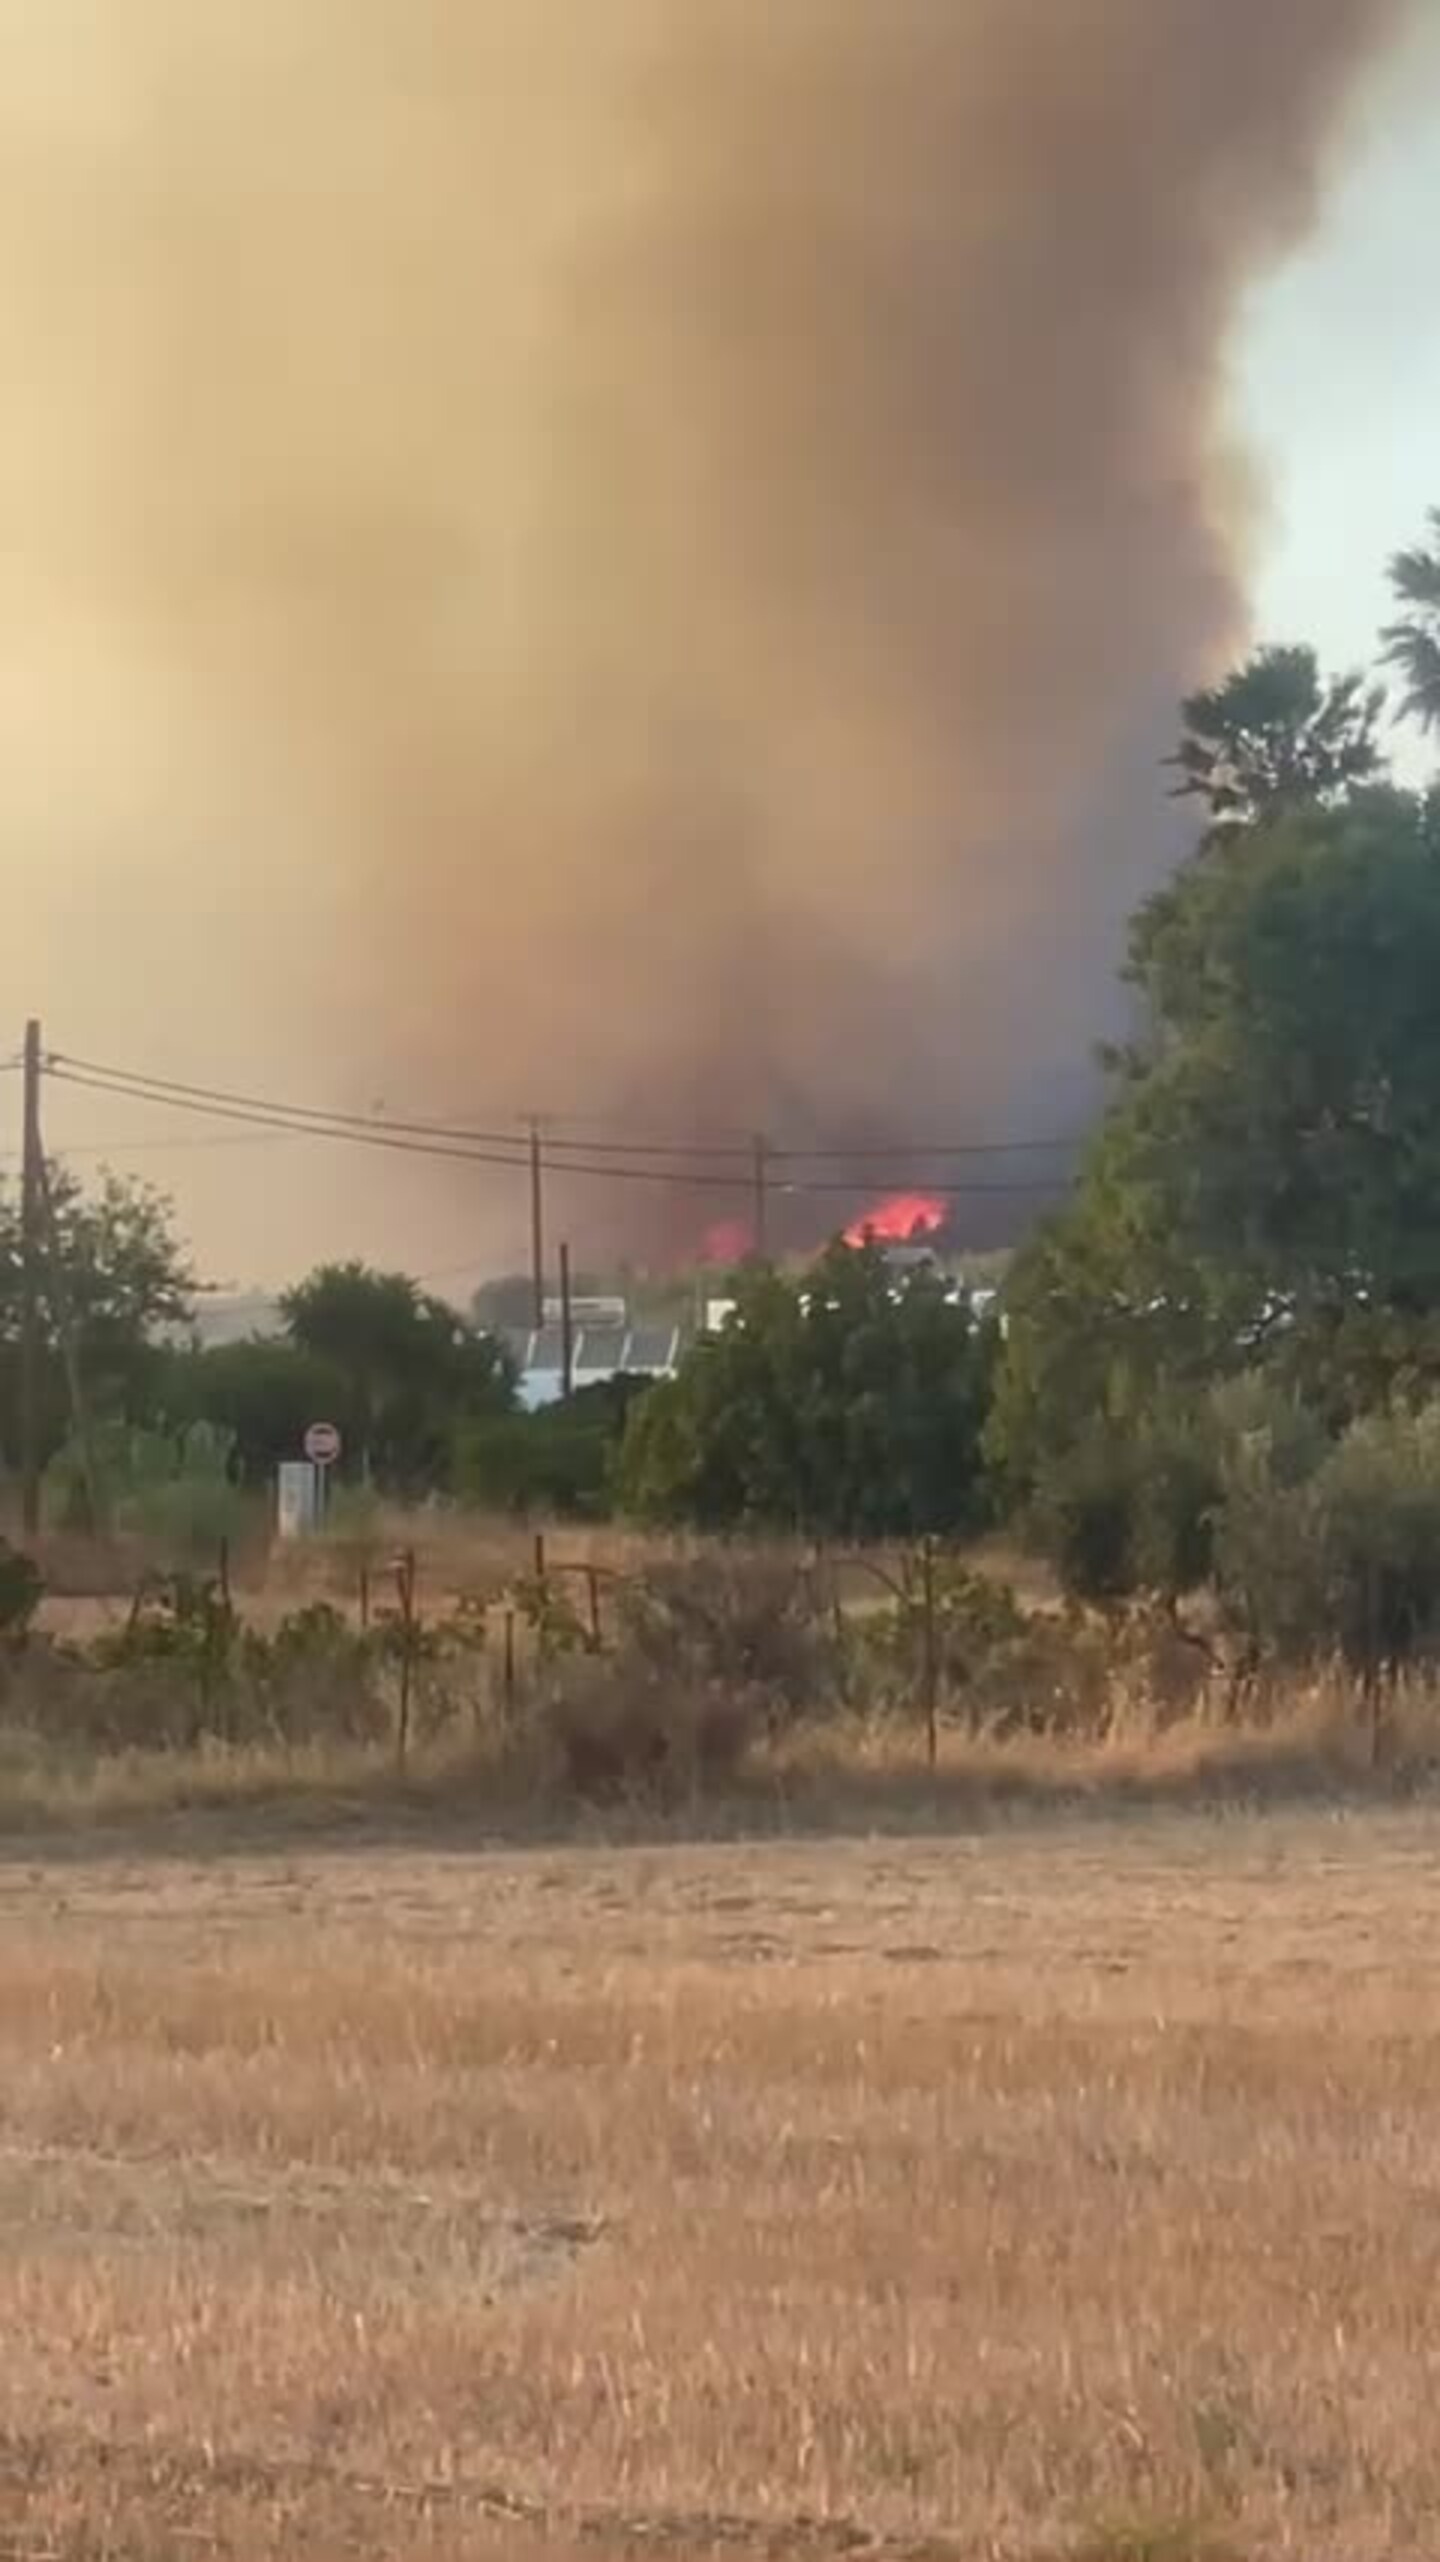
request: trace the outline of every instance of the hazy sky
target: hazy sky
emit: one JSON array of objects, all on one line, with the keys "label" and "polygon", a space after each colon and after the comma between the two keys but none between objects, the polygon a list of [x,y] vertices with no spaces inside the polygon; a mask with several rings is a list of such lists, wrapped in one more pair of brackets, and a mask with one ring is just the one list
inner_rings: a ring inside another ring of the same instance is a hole
[{"label": "hazy sky", "polygon": [[[1262,470],[1267,503],[1252,553],[1255,637],[1314,640],[1332,665],[1366,659],[1385,611],[1385,559],[1422,532],[1427,507],[1440,502],[1440,329],[1432,315],[1435,212],[1440,203],[1440,0],[1416,0],[1420,35],[1361,101],[1352,141],[1310,244],[1255,290],[1233,344],[1233,423]],[[164,798],[173,748],[175,828],[205,862],[214,839],[205,765],[214,721],[218,769],[233,777],[237,760],[212,696],[179,683],[159,708],[146,696],[144,662],[115,665],[100,626],[90,648],[64,663],[80,687],[97,774],[92,840],[58,890],[53,879],[0,956],[0,1001],[8,1011],[43,1005],[51,1038],[65,1048],[325,1102],[323,1024],[311,1066],[296,1062],[295,957],[313,901],[315,944],[335,930],[306,864],[315,809],[274,798],[267,768],[223,812],[227,862],[256,885],[226,959],[231,974],[260,991],[253,1029],[207,1016],[205,993],[165,959],[195,943],[193,919],[167,938],[164,916],[177,879],[175,846],[158,851],[146,836],[147,812]],[[447,1182],[434,1170],[242,1136],[221,1144],[194,1126],[173,1150],[158,1143],[178,1126],[137,1106],[55,1091],[48,1104],[51,1144],[91,1147],[173,1189],[210,1272],[227,1283],[271,1282],[321,1253],[357,1253],[420,1266],[458,1294],[496,1230],[495,1201],[469,1173]],[[44,762],[28,756],[24,724],[54,715],[44,611],[35,616],[35,667],[6,678],[0,744],[14,771],[35,772],[34,827],[46,827]],[[79,1020],[66,995],[102,984],[95,964],[121,942],[148,949],[155,984],[141,990],[129,970],[107,1016]],[[74,439],[120,457],[152,420],[119,402],[113,423],[72,404]],[[374,1095],[393,1110],[464,1111],[477,1100],[463,1093],[394,1091]],[[38,344],[22,296],[7,373],[24,401],[26,365]],[[83,229],[50,245],[56,258],[92,259],[94,238]],[[203,351],[177,402],[207,396]],[[515,1186],[512,1247],[524,1248],[524,1188]],[[25,898],[24,843],[5,858]],[[377,451],[391,422],[382,398],[373,415]],[[85,561],[86,520],[71,528],[74,561]],[[423,1017],[430,989],[418,984],[404,1006]],[[357,701],[338,700],[335,730],[356,719]],[[344,988],[347,952],[335,948],[330,978]],[[27,12],[35,0],[0,0],[0,36],[8,8]],[[97,89],[94,134],[104,138],[107,108]],[[24,791],[8,805],[23,837]],[[357,400],[361,445],[373,421]],[[74,984],[65,955],[84,950]],[[92,0],[62,0],[82,17]],[[0,1111],[16,1081],[0,1080]],[[304,184],[303,156],[287,177]]]},{"label": "hazy sky", "polygon": [[1236,413],[1267,467],[1271,513],[1258,564],[1255,604],[1258,633],[1278,639],[1311,638],[1335,666],[1364,660],[1387,610],[1384,564],[1395,549],[1420,537],[1427,508],[1440,505],[1440,310],[1435,295],[1433,250],[1440,204],[1440,33],[1426,25],[1362,111],[1359,139],[1312,243],[1256,295],[1237,353]]}]

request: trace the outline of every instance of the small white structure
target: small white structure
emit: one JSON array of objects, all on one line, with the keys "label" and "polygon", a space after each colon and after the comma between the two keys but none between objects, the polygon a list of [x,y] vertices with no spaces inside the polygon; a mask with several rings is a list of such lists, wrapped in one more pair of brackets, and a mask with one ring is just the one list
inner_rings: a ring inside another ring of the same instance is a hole
[{"label": "small white structure", "polygon": [[313,1534],[319,1526],[321,1515],[321,1471],[311,1460],[282,1462],[277,1470],[276,1491],[276,1525],[278,1539],[289,1542]]}]

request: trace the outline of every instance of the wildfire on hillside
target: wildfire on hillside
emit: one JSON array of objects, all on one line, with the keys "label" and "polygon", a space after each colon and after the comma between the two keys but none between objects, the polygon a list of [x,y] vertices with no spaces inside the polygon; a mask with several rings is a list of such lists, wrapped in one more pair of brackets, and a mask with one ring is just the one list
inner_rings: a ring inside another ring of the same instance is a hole
[{"label": "wildfire on hillside", "polygon": [[946,1221],[946,1203],[938,1197],[924,1193],[902,1192],[886,1196],[864,1212],[845,1229],[845,1243],[857,1247],[871,1239],[884,1243],[915,1243],[937,1234]]},{"label": "wildfire on hillside", "polygon": [[[903,1191],[883,1196],[852,1220],[843,1231],[844,1243],[857,1248],[870,1239],[883,1244],[916,1244],[937,1235],[947,1222],[948,1208],[942,1197],[919,1191]],[[746,1260],[755,1250],[754,1232],[750,1221],[739,1217],[718,1219],[705,1229],[700,1249],[700,1261],[707,1266],[734,1266]]]}]

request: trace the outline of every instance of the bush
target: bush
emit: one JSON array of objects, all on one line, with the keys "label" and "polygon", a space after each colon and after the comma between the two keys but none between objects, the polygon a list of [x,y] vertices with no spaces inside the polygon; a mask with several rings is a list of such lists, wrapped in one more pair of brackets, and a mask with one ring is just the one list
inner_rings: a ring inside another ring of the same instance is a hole
[{"label": "bush", "polygon": [[[938,1687],[942,1695],[968,1694],[981,1679],[992,1674],[1026,1639],[1030,1627],[1011,1586],[947,1557],[933,1562],[931,1582]],[[898,1676],[911,1696],[924,1674],[925,1594],[919,1571],[912,1562],[908,1595],[858,1621],[855,1638],[864,1669],[877,1673],[888,1688]]]},{"label": "bush", "polygon": [[318,1601],[286,1615],[269,1637],[252,1629],[244,1633],[235,1670],[246,1698],[247,1721],[284,1743],[298,1743],[329,1737],[345,1740],[380,1740],[390,1731],[392,1715],[384,1673],[386,1656],[381,1634],[358,1631],[331,1605]]},{"label": "bush", "polygon": [[573,1793],[592,1801],[644,1796],[672,1801],[733,1776],[764,1720],[760,1694],[682,1683],[632,1659],[575,1656],[554,1667],[546,1707],[546,1729],[557,1750],[564,1778]]},{"label": "bush", "polygon": [[[109,1749],[192,1745],[209,1738],[232,1744],[267,1741],[296,1746],[322,1740],[377,1741],[394,1730],[395,1649],[388,1622],[364,1634],[323,1602],[292,1613],[271,1634],[242,1624],[215,1578],[183,1575],[155,1579],[142,1591],[128,1624],[84,1649],[57,1649],[50,1670],[50,1725],[72,1739]],[[439,1652],[439,1636],[422,1631],[416,1659],[430,1643]],[[428,1699],[423,1672],[416,1672],[417,1703]],[[422,1705],[417,1732],[433,1720]]]},{"label": "bush", "polygon": [[[246,1522],[246,1502],[232,1475],[233,1435],[219,1428],[198,1422],[176,1435],[111,1423],[92,1432],[88,1447],[73,1439],[53,1458],[45,1478],[46,1509],[52,1526],[59,1529],[109,1529],[136,1536],[186,1559],[213,1554],[222,1542],[238,1538]],[[102,1517],[98,1524],[90,1518],[92,1485]]]},{"label": "bush", "polygon": [[452,1476],[457,1496],[466,1503],[495,1510],[568,1519],[601,1519],[610,1513],[620,1450],[630,1411],[651,1386],[649,1379],[620,1376],[578,1390],[570,1400],[535,1411],[478,1419],[463,1426],[456,1439]]},{"label": "bush", "polygon": [[638,1581],[619,1587],[618,1613],[621,1652],[649,1675],[763,1697],[772,1721],[837,1701],[844,1683],[834,1629],[819,1613],[813,1575],[804,1566],[782,1555],[739,1551],[654,1566]]},{"label": "bush", "polygon": [[1111,1423],[1041,1470],[1034,1511],[1044,1545],[1070,1598],[1106,1607],[1141,1593],[1173,1602],[1209,1581],[1213,1568],[1216,1513],[1222,1490],[1220,1423],[1212,1410],[1158,1409],[1125,1430]]},{"label": "bush", "polygon": [[1136,1534],[1144,1498],[1137,1447],[1109,1433],[1083,1443],[1050,1465],[1038,1480],[1032,1516],[1042,1549],[1049,1558],[1068,1597],[1108,1607],[1134,1590]]},{"label": "bush", "polygon": [[44,1593],[44,1581],[37,1564],[0,1536],[0,1642],[16,1643],[27,1636]]},{"label": "bush", "polygon": [[1354,1424],[1305,1472],[1306,1446],[1280,1451],[1262,1430],[1231,1459],[1217,1537],[1217,1578],[1222,1601],[1229,1619],[1274,1656],[1298,1660],[1334,1652],[1367,1678],[1434,1651],[1440,1636],[1440,1404],[1417,1412],[1368,1417]]}]

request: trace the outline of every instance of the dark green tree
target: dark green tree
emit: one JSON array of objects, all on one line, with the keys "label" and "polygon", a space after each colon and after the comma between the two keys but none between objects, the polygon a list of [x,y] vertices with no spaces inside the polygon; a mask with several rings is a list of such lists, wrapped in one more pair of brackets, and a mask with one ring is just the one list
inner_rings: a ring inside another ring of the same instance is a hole
[{"label": "dark green tree", "polygon": [[1396,1392],[1420,1397],[1434,1388],[1440,1309],[1440,861],[1427,805],[1395,790],[1373,789],[1332,810],[1311,807],[1255,827],[1243,863],[1196,861],[1136,920],[1131,973],[1149,1011],[1153,1035],[1118,1065],[1113,1099],[1072,1204],[1020,1255],[1006,1291],[1008,1333],[991,1443],[1016,1492],[1033,1491],[1051,1468],[1098,1431],[1133,1436],[1161,1393],[1192,1394],[1225,1373],[1255,1367],[1300,1386],[1336,1425]]},{"label": "dark green tree", "polygon": [[283,1298],[281,1306],[289,1343],[325,1366],[339,1383],[354,1437],[351,1454],[362,1470],[396,1491],[421,1491],[446,1482],[456,1426],[479,1415],[507,1413],[513,1404],[514,1378],[505,1351],[493,1337],[480,1332],[447,1302],[424,1291],[412,1277],[351,1262],[322,1266]]},{"label": "dark green tree", "polygon": [[458,1498],[489,1510],[577,1519],[605,1518],[613,1506],[619,1460],[630,1412],[652,1389],[648,1378],[621,1375],[580,1388],[569,1400],[549,1404],[534,1412],[486,1416],[462,1425],[456,1440],[453,1483]]},{"label": "dark green tree", "polygon": [[341,1429],[347,1448],[359,1442],[356,1417],[349,1411],[349,1383],[333,1364],[287,1340],[255,1339],[173,1353],[156,1383],[157,1402],[172,1431],[203,1422],[233,1436],[234,1470],[246,1483],[267,1483],[280,1463],[300,1457],[306,1427],[317,1420],[332,1421]]},{"label": "dark green tree", "polygon": [[897,1281],[878,1248],[835,1245],[800,1282],[764,1266],[747,1269],[736,1282],[736,1311],[721,1335],[690,1350],[676,1379],[654,1388],[630,1418],[621,1463],[621,1499],[640,1516],[717,1530],[761,1526],[850,1539],[973,1529],[984,1515],[981,1445],[993,1363],[994,1331],[928,1271]]},{"label": "dark green tree", "polygon": [[471,1305],[472,1320],[478,1329],[486,1331],[509,1329],[519,1332],[531,1329],[535,1321],[535,1293],[533,1277],[527,1272],[497,1276],[481,1283],[474,1293]]},{"label": "dark green tree", "polygon": [[1179,771],[1175,797],[1199,797],[1210,813],[1212,837],[1220,838],[1308,806],[1330,806],[1379,773],[1383,761],[1377,733],[1384,693],[1357,672],[1323,679],[1315,651],[1305,646],[1262,647],[1215,687],[1198,690],[1182,705],[1183,736],[1168,763]]},{"label": "dark green tree", "polygon": [[[69,1429],[69,1395],[63,1358],[62,1317],[67,1326],[87,1401],[96,1416],[144,1420],[163,1358],[157,1341],[165,1329],[187,1321],[196,1284],[166,1197],[149,1187],[109,1174],[88,1190],[62,1162],[48,1168],[49,1211],[41,1264],[43,1355],[42,1398],[45,1456],[51,1455]],[[16,1190],[0,1185],[0,1411],[5,1456],[14,1463],[23,1270],[20,1205]]]},{"label": "dark green tree", "polygon": [[1193,866],[1146,921],[1137,945],[1137,979],[1166,1035],[1152,1064],[1125,1080],[1097,1152],[1096,1177],[1154,1254],[1180,1255],[1208,1293],[1217,1286],[1260,1327],[1270,1311],[1302,1324],[1312,1312],[1391,1307],[1410,1314],[1440,1303],[1440,1018],[1434,992],[1440,967],[1440,870],[1423,803],[1396,791],[1372,790],[1337,811],[1303,811],[1257,832],[1244,865]]},{"label": "dark green tree", "polygon": [[1429,543],[1399,551],[1391,561],[1389,575],[1399,614],[1382,634],[1385,660],[1400,671],[1406,690],[1400,708],[1433,732],[1440,733],[1440,509],[1433,509],[1428,518]]}]

